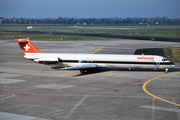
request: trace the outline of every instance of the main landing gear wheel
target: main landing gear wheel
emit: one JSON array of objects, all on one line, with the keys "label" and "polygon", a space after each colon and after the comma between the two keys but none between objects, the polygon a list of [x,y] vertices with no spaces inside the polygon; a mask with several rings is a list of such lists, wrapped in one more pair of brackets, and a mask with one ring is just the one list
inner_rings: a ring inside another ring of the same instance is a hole
[{"label": "main landing gear wheel", "polygon": [[85,70],[80,70],[80,73],[83,74],[87,73],[89,71]]},{"label": "main landing gear wheel", "polygon": [[165,73],[168,73],[168,68],[166,68],[165,71]]}]

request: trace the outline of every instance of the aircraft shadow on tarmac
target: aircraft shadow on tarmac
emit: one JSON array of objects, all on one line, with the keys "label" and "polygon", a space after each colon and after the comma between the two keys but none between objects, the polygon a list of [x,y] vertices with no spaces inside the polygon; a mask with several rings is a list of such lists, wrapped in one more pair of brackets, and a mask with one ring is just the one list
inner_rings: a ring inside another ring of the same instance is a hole
[{"label": "aircraft shadow on tarmac", "polygon": [[[137,68],[133,68],[129,70],[130,69],[124,68],[92,68],[94,69],[89,69],[87,73],[81,73],[74,76],[75,77],[87,75],[94,74],[102,73],[103,72],[114,71],[118,71],[133,72],[164,72],[164,69],[155,69],[157,70],[151,69],[146,69],[142,68],[144,69],[140,68],[142,69]],[[170,71],[168,72],[180,72],[180,68],[172,68],[168,70]],[[50,68],[57,70],[61,70],[59,69],[63,67],[61,67],[52,67]]]},{"label": "aircraft shadow on tarmac", "polygon": [[[106,72],[111,71],[117,71],[122,72],[120,71],[124,72],[122,71],[127,72],[164,72],[164,70],[162,69],[152,70],[154,69],[140,69],[136,68],[130,69],[130,70],[126,68],[127,69],[123,68],[94,68],[96,69],[92,69],[87,72],[88,73],[82,73],[84,74],[81,73],[77,75],[73,76],[75,77],[82,76],[86,75],[95,74]],[[180,72],[180,68],[172,68],[174,69],[169,69],[169,72]]]}]

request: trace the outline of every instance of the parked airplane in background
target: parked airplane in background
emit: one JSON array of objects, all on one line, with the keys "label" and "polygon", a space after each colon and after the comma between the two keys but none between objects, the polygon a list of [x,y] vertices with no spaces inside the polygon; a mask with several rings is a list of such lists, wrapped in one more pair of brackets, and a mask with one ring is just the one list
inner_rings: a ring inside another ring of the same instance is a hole
[{"label": "parked airplane in background", "polygon": [[37,49],[28,38],[24,38],[20,39],[17,39],[17,42],[20,47],[24,53],[24,58],[29,59],[39,63],[43,63],[43,64],[62,67],[62,66],[65,68],[58,68],[61,70],[80,70],[81,73],[87,73],[89,69],[101,67],[114,68],[130,68],[128,69],[135,68],[141,68],[160,69],[164,69],[166,73],[167,71],[168,73],[168,68],[172,68],[175,67],[175,64],[164,57],[155,55],[127,55],[107,54],[73,54],[53,53],[44,53]]}]

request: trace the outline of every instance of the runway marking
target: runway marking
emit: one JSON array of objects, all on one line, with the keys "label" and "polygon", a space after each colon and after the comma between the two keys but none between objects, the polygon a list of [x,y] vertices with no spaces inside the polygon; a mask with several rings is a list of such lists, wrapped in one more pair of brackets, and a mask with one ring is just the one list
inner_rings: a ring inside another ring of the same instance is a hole
[{"label": "runway marking", "polygon": [[1,84],[5,84],[3,85],[8,84],[17,83],[21,82],[25,82],[27,80],[21,80],[15,79],[1,78],[0,83]]},{"label": "runway marking", "polygon": [[178,72],[176,73],[168,74],[156,77],[152,78],[148,80],[143,84],[142,88],[144,91],[144,92],[153,97],[164,102],[178,106],[180,106],[180,104],[167,100],[157,96],[149,92],[146,88],[147,84],[153,81],[163,77],[177,75],[175,74],[180,74],[180,72]]},{"label": "runway marking", "polygon": [[90,54],[94,54],[103,48],[103,46],[99,48]]},{"label": "runway marking", "polygon": [[153,96],[152,101],[152,113],[151,120],[155,120],[155,98]]},{"label": "runway marking", "polygon": [[179,113],[180,111],[179,109],[170,108],[162,107],[154,106],[152,109],[152,106],[148,105],[144,105],[140,106],[140,108],[151,109],[163,111],[171,112],[175,112]]},{"label": "runway marking", "polygon": [[75,105],[65,117],[64,120],[67,120],[74,112],[84,101],[88,96],[89,95],[86,95]]},{"label": "runway marking", "polygon": [[1,99],[2,101],[16,96],[16,95],[13,94],[13,95],[2,98]]},{"label": "runway marking", "polygon": [[50,120],[52,119],[40,118],[32,116],[29,116],[17,114],[4,112],[0,112],[0,120]]},{"label": "runway marking", "polygon": [[60,84],[56,84],[52,83],[54,84],[50,84],[42,85],[35,86],[33,87],[41,88],[52,89],[59,90],[69,88],[74,87],[74,85],[70,85]]},{"label": "runway marking", "polygon": [[[176,112],[178,120],[180,120],[180,112]],[[180,109],[176,106],[174,106],[175,110],[179,110]],[[174,98],[171,99],[173,100],[171,101],[176,102]]]},{"label": "runway marking", "polygon": [[[33,116],[29,116],[17,114],[10,113],[4,112],[0,112],[0,120],[38,120],[38,118]],[[42,120],[43,120],[43,119],[42,118]]]}]

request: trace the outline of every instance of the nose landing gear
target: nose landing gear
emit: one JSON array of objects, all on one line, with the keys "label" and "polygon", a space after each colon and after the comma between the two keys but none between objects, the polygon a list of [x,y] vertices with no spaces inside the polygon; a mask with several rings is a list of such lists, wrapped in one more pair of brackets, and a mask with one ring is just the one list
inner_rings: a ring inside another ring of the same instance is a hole
[{"label": "nose landing gear", "polygon": [[165,73],[168,73],[168,68],[166,68],[165,71]]}]

